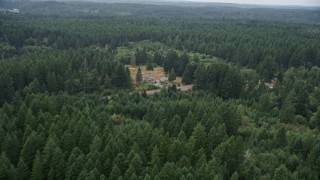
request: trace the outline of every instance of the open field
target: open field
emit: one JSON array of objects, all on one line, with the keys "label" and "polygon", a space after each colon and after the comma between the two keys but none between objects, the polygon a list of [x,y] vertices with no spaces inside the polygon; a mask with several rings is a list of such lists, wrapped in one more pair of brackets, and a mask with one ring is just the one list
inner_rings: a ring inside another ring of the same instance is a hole
[{"label": "open field", "polygon": [[[154,68],[154,70],[152,71],[148,71],[146,70],[146,66],[140,66],[142,72],[142,76],[144,77],[149,76],[153,77],[157,80],[160,80],[161,77],[166,77],[166,75],[163,68],[159,66]],[[136,76],[139,66],[134,66],[128,65],[130,71],[130,75],[132,79],[135,83]],[[174,83],[181,83],[182,79],[181,77],[177,77],[175,81],[172,82]]]}]

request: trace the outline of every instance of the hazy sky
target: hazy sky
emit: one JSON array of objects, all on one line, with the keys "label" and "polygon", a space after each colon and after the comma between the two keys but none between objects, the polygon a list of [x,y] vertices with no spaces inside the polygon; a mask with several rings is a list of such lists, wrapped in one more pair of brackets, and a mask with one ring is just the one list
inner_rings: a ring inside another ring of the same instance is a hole
[{"label": "hazy sky", "polygon": [[250,4],[258,4],[275,5],[297,5],[314,6],[320,6],[320,0],[189,0],[187,1],[202,2],[215,2],[232,3]]}]

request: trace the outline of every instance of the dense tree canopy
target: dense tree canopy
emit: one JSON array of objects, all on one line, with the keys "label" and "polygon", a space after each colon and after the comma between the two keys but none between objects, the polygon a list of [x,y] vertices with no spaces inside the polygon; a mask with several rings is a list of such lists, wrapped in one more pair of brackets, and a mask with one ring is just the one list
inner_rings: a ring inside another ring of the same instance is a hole
[{"label": "dense tree canopy", "polygon": [[[104,4],[89,3],[37,2],[25,2],[20,5],[25,14],[0,13],[0,179],[255,179],[259,177],[266,179],[320,179],[320,67],[320,47],[319,24],[300,24],[303,19],[295,23],[232,18],[233,15],[209,17],[201,12],[192,16],[187,11],[190,7],[140,5],[151,8],[141,15],[138,6],[111,4],[109,8],[121,14],[109,16],[98,10],[96,16],[94,9],[106,8]],[[149,91],[136,91],[134,81],[143,86],[143,74],[140,66],[135,74],[130,74],[129,65],[163,67],[170,80],[182,78],[182,85],[193,85],[193,92],[185,92],[178,83],[168,82],[169,86],[152,95]],[[153,9],[161,8],[170,13],[160,16],[155,11],[151,17],[144,17]],[[297,14],[306,14],[313,23],[312,11],[302,10]],[[290,10],[272,10],[282,14],[290,14]],[[9,7],[13,3],[6,2],[3,7]],[[286,20],[291,21],[297,16],[292,15]],[[84,6],[90,9],[84,12],[80,11]],[[71,4],[76,8],[69,12]],[[132,16],[121,12],[133,12]],[[66,7],[56,9],[47,7]]]}]

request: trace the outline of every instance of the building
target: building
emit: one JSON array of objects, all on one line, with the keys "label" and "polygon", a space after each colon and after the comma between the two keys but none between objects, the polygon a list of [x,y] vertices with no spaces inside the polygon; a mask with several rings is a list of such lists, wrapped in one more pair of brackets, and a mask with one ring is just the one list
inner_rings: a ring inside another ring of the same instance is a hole
[{"label": "building", "polygon": [[147,76],[145,77],[144,77],[143,81],[146,82],[155,82],[155,78],[151,76]]},{"label": "building", "polygon": [[0,8],[0,13],[4,13],[8,12],[15,13],[19,13],[20,12],[19,9],[13,8],[15,9],[10,9]]},{"label": "building", "polygon": [[160,80],[161,83],[163,83],[168,81],[168,77],[161,77]]},{"label": "building", "polygon": [[6,11],[14,13],[19,13],[19,9],[14,9],[10,10],[10,9]]},{"label": "building", "polygon": [[270,83],[264,83],[265,87],[271,89],[273,89],[275,84],[275,80],[277,79],[273,79],[273,81],[272,79]]}]

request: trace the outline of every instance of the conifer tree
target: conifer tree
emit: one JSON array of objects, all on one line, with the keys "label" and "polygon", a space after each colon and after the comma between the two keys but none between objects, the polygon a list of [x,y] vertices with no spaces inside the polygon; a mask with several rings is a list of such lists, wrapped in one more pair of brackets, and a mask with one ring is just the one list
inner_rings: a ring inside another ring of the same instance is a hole
[{"label": "conifer tree", "polygon": [[311,167],[316,173],[317,171],[319,176],[320,168],[320,146],[319,142],[317,142],[311,151],[308,156],[308,162],[311,166]]},{"label": "conifer tree", "polygon": [[186,68],[187,64],[189,64],[189,57],[185,51],[179,58],[178,68],[177,73],[178,76],[182,76]]},{"label": "conifer tree", "polygon": [[183,73],[182,79],[182,83],[186,84],[190,84],[193,83],[194,78],[194,74],[197,68],[197,64],[196,63],[192,63],[192,62],[188,64],[187,65]]},{"label": "conifer tree", "polygon": [[115,165],[119,168],[121,172],[125,172],[126,168],[127,168],[128,164],[125,157],[123,153],[119,153],[115,159],[114,158],[113,165]]},{"label": "conifer tree", "polygon": [[34,180],[40,180],[44,178],[46,176],[43,173],[43,167],[41,159],[40,153],[38,150],[37,153],[33,162],[31,175],[31,179]]},{"label": "conifer tree", "polygon": [[2,152],[0,158],[0,179],[15,179],[16,177],[16,171],[12,164],[11,163],[9,159],[4,152]]},{"label": "conifer tree", "polygon": [[281,165],[281,166],[275,169],[273,178],[271,179],[279,180],[288,179],[292,179],[293,177],[292,175],[285,166],[286,165]]},{"label": "conifer tree", "polygon": [[148,56],[147,52],[145,48],[141,49],[138,49],[136,52],[136,64],[139,65],[145,64],[148,60]]},{"label": "conifer tree", "polygon": [[53,73],[48,73],[47,76],[47,90],[50,92],[56,92],[58,90],[57,79],[55,74]]},{"label": "conifer tree", "polygon": [[[84,168],[85,162],[84,156],[85,155],[81,154],[73,161],[73,163],[71,162],[69,162],[73,164],[67,166],[69,167],[68,169],[68,173],[67,171],[66,178],[69,179],[73,179],[77,178],[83,169],[86,169]],[[76,151],[75,154],[78,154]],[[81,151],[79,152],[81,153]]]},{"label": "conifer tree", "polygon": [[178,61],[178,54],[175,52],[177,51],[171,50],[166,54],[166,56],[163,63],[163,67],[165,72],[169,72],[172,68],[177,69]]},{"label": "conifer tree", "polygon": [[28,166],[27,166],[22,158],[21,157],[17,166],[17,170],[18,178],[21,179],[28,179],[30,175],[30,170],[29,172]]},{"label": "conifer tree", "polygon": [[172,163],[167,162],[162,168],[159,174],[159,178],[162,179],[176,179],[176,169],[174,164]]},{"label": "conifer tree", "polygon": [[157,146],[155,146],[152,151],[151,156],[151,166],[155,166],[160,167],[161,160],[160,155],[160,154],[159,150]]},{"label": "conifer tree", "polygon": [[219,95],[224,98],[226,99],[231,98],[237,98],[240,96],[242,89],[242,80],[240,74],[233,68],[228,68],[227,72],[222,80],[222,85],[219,89]]},{"label": "conifer tree", "polygon": [[119,63],[120,64],[117,64],[112,75],[112,79],[111,81],[113,86],[120,88],[118,87],[122,87],[126,88],[130,87],[131,83],[130,75],[128,71],[128,70],[125,69],[123,65]]},{"label": "conifer tree", "polygon": [[239,179],[239,175],[238,175],[237,171],[233,173],[230,179],[231,180],[238,180]]},{"label": "conifer tree", "polygon": [[114,165],[110,174],[109,179],[112,180],[116,180],[121,176],[121,172],[119,168],[115,165]]},{"label": "conifer tree", "polygon": [[154,69],[153,64],[151,60],[148,60],[146,66],[146,70],[149,71],[153,71]]},{"label": "conifer tree", "polygon": [[278,146],[282,147],[285,146],[286,146],[287,141],[286,138],[286,131],[283,126],[278,132],[277,137],[276,135]]},{"label": "conifer tree", "polygon": [[151,178],[149,174],[147,173],[144,178],[144,180],[151,180]]},{"label": "conifer tree", "polygon": [[172,68],[169,74],[168,80],[171,81],[177,80],[176,79],[176,75],[174,69]]},{"label": "conifer tree", "polygon": [[139,66],[136,76],[136,81],[139,85],[142,81],[142,74],[141,69]]},{"label": "conifer tree", "polygon": [[51,160],[50,167],[51,167],[50,171],[52,171],[52,179],[64,179],[66,171],[66,163],[64,159],[65,156],[64,155],[62,151],[59,147],[56,147],[53,153],[53,156]]},{"label": "conifer tree", "polygon": [[157,51],[156,51],[153,58],[155,63],[159,66],[162,66],[163,64],[163,56]]},{"label": "conifer tree", "polygon": [[198,123],[194,128],[193,133],[192,131],[192,136],[195,140],[195,149],[199,149],[204,147],[206,142],[206,134],[205,129],[201,123]]}]

